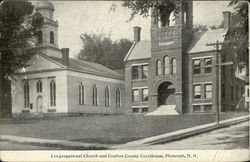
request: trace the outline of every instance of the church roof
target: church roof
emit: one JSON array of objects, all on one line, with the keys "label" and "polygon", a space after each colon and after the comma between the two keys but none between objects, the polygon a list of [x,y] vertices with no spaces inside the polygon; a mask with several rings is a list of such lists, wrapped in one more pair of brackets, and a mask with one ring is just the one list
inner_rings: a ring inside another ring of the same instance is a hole
[{"label": "church roof", "polygon": [[[67,68],[71,69],[88,73],[98,75],[107,77],[111,77],[121,79],[123,78],[123,76],[112,70],[100,64],[90,62],[83,60],[76,59],[70,58],[69,59],[69,66],[68,64]],[[61,64],[62,64],[62,58],[48,57]]]},{"label": "church roof", "polygon": [[188,52],[189,53],[193,53],[204,52],[216,50],[214,46],[207,46],[208,43],[216,43],[216,41],[222,42],[224,41],[227,30],[228,29],[217,29],[215,30],[209,30],[205,32],[198,32],[194,33],[193,39],[189,47]]},{"label": "church roof", "polygon": [[[224,41],[227,30],[228,29],[217,29],[215,30],[210,30],[203,32],[195,32],[193,38],[193,39],[188,49],[188,53],[196,53],[203,52],[214,51],[215,49],[215,47],[211,46],[207,46],[208,43],[214,43],[218,40],[219,42],[223,42]],[[151,58],[151,42],[150,40],[148,41],[143,41],[135,42],[132,47],[131,47],[124,60],[125,61],[138,60],[142,59],[146,59]]]}]

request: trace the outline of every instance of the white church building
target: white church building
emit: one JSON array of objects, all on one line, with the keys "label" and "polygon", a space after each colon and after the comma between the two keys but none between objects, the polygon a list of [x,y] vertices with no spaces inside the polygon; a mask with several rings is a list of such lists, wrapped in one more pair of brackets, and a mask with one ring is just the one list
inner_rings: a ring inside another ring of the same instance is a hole
[{"label": "white church building", "polygon": [[42,14],[44,18],[44,25],[38,33],[38,46],[32,49],[33,54],[27,63],[28,67],[16,71],[11,82],[12,86],[12,114],[16,115],[24,113],[34,114],[45,113],[91,113],[114,114],[119,114],[124,113],[122,108],[124,105],[124,80],[123,76],[112,70],[102,65],[81,60],[69,58],[69,49],[67,48],[59,49],[58,42],[58,22],[53,19],[54,6],[51,2],[45,1],[41,1],[36,3],[36,10]]}]

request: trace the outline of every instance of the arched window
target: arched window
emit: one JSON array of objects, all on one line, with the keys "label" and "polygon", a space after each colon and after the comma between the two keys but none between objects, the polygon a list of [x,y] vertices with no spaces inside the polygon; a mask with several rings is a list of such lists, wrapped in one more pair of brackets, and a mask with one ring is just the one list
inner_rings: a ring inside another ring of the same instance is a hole
[{"label": "arched window", "polygon": [[42,91],[42,81],[40,80],[38,81],[37,82],[37,93],[41,93]]},{"label": "arched window", "polygon": [[83,105],[84,103],[84,87],[82,83],[80,83],[79,88],[79,105]]},{"label": "arched window", "polygon": [[121,107],[121,97],[120,90],[121,89],[117,88],[116,93],[116,107]]},{"label": "arched window", "polygon": [[38,43],[42,43],[43,41],[43,36],[42,31],[38,31],[37,34],[38,39]]},{"label": "arched window", "polygon": [[169,63],[169,58],[170,57],[166,56],[164,58],[164,74],[167,75],[168,75],[170,71],[169,67],[170,61]]},{"label": "arched window", "polygon": [[161,60],[157,60],[156,65],[156,75],[158,76],[162,74],[162,69]]},{"label": "arched window", "polygon": [[93,105],[96,106],[97,106],[97,88],[95,84],[93,87]]},{"label": "arched window", "polygon": [[50,35],[50,43],[53,44],[54,44],[54,34],[51,30]]},{"label": "arched window", "polygon": [[174,57],[172,60],[172,74],[176,74],[176,59]]},{"label": "arched window", "polygon": [[56,104],[56,84],[54,80],[51,80],[50,85],[50,100],[51,106],[55,106]]},{"label": "arched window", "polygon": [[24,84],[24,107],[29,107],[29,84],[30,83],[26,82]]},{"label": "arched window", "polygon": [[108,107],[109,105],[109,88],[107,86],[105,89],[105,106]]}]

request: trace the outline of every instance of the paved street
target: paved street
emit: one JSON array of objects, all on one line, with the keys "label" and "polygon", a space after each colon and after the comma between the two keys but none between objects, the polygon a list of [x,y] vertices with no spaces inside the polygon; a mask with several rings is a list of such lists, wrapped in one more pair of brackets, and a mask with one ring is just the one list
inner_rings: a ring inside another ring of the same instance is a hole
[{"label": "paved street", "polygon": [[185,149],[200,149],[198,150],[207,149],[213,150],[224,149],[244,149],[249,148],[249,122],[244,122],[239,124],[213,131],[188,138],[178,141],[162,144],[153,145],[133,148],[129,148],[127,149],[149,150],[153,149],[152,150],[156,149],[161,150],[166,150]]}]

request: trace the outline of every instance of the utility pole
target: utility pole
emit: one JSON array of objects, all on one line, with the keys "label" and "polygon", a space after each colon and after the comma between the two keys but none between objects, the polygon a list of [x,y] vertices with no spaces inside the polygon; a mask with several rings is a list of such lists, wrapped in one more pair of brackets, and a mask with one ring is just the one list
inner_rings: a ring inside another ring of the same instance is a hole
[{"label": "utility pole", "polygon": [[216,91],[216,125],[219,125],[219,112],[220,114],[219,105],[219,96],[220,98],[219,93],[221,88],[220,85],[220,76],[219,71],[221,66],[233,65],[233,62],[226,62],[221,64],[221,62],[219,60],[219,54],[220,46],[224,45],[223,44],[221,41],[220,43],[217,39],[216,43],[209,43],[205,45],[210,46],[214,46],[216,50],[216,62],[215,66],[216,70],[216,86],[217,84]]}]

